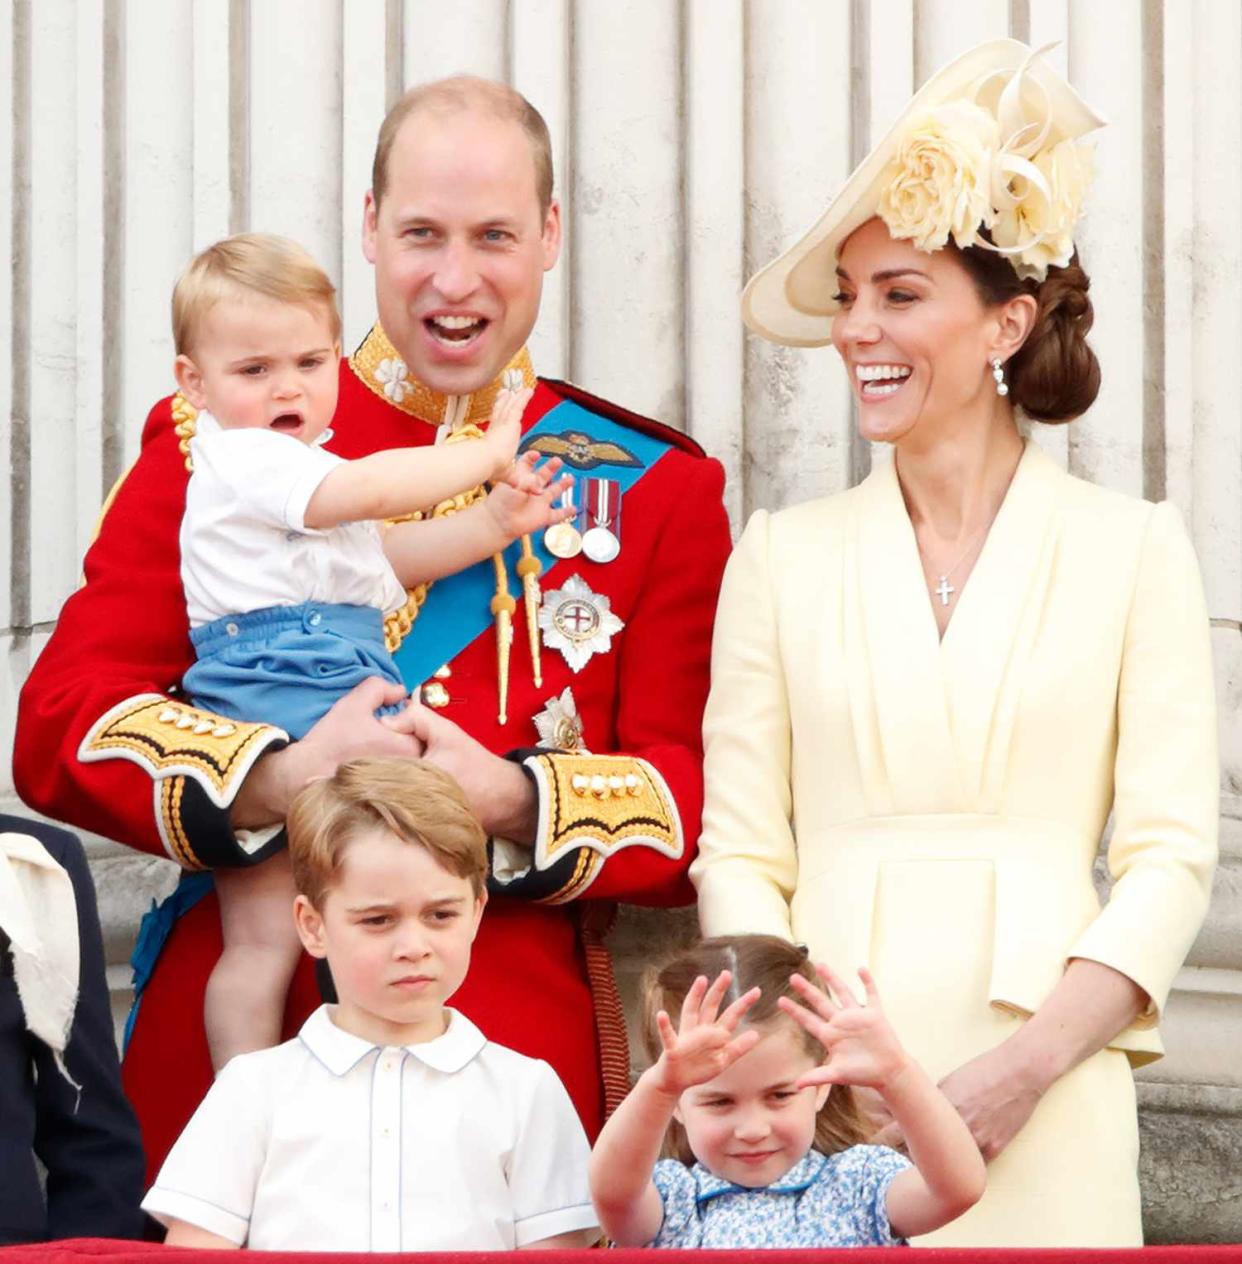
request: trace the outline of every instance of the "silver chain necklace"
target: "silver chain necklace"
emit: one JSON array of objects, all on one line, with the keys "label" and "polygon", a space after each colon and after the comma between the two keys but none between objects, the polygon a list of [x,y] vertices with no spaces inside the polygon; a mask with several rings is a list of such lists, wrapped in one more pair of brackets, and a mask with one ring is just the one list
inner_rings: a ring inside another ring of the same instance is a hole
[{"label": "silver chain necklace", "polygon": [[939,575],[938,583],[932,590],[933,594],[939,597],[943,607],[947,607],[951,596],[958,590],[949,583],[949,579],[966,558],[982,533],[990,526],[990,522],[972,534],[966,547],[950,567]]}]

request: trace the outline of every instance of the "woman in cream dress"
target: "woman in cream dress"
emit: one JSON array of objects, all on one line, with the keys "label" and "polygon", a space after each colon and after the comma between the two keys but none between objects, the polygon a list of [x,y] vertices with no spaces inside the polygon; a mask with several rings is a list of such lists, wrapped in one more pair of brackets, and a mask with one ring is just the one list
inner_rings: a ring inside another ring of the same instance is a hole
[{"label": "woman in cream dress", "polygon": [[[977,48],[935,76],[805,239],[752,280],[743,303],[747,322],[761,335],[798,346],[833,342],[853,380],[863,437],[890,443],[894,453],[850,492],[750,520],[726,573],[715,634],[712,690],[705,721],[707,798],[695,878],[705,934],[757,931],[792,936],[841,971],[869,964],[902,1039],[960,1109],[990,1163],[988,1193],[972,1212],[925,1241],[939,1245],[1127,1245],[1141,1242],[1133,1068],[1160,1057],[1159,1012],[1205,913],[1215,855],[1217,772],[1208,625],[1195,559],[1175,508],[1126,498],[1069,477],[1018,431],[1013,404],[1045,420],[1070,420],[1095,399],[1100,371],[1084,340],[1092,312],[1071,240],[1087,164],[1078,137],[1099,123],[1065,83],[1012,40]],[[1111,895],[1101,911],[1091,869],[1111,809]]]}]

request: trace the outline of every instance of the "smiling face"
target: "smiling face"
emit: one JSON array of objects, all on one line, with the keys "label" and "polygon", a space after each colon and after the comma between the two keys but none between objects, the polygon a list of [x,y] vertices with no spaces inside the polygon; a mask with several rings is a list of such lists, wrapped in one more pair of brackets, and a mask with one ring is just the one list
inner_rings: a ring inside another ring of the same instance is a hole
[{"label": "smiling face", "polygon": [[269,428],[308,443],[318,438],[331,422],[337,404],[339,351],[328,306],[317,302],[306,306],[278,301],[259,294],[243,294],[215,302],[200,320],[190,353],[177,356],[175,371],[180,390],[197,410],[208,409],[224,429]]},{"label": "smiling face", "polygon": [[476,895],[470,879],[454,875],[421,845],[401,840],[385,829],[375,826],[352,837],[345,846],[336,876],[317,910],[303,894],[296,897],[295,914],[301,941],[312,956],[328,960],[339,997],[333,1019],[340,1028],[378,1045],[393,1046],[424,1042],[440,1036],[446,1029],[444,1005],[464,980],[486,896]]},{"label": "smiling face", "polygon": [[388,157],[388,183],[379,206],[368,192],[364,217],[364,253],[376,268],[377,305],[382,326],[414,376],[433,389],[448,394],[470,393],[490,384],[525,343],[538,313],[544,272],[555,264],[560,248],[560,216],[556,202],[541,211],[531,144],[517,122],[471,108],[452,111],[425,109],[411,114],[400,127]]},{"label": "smiling face", "polygon": [[1016,312],[984,305],[969,275],[950,249],[925,254],[906,241],[893,240],[883,222],[875,217],[853,233],[840,251],[838,274],[840,308],[833,319],[832,340],[846,367],[859,405],[859,432],[868,440],[926,446],[960,427],[987,423],[1009,409],[997,396],[989,362],[994,355],[1006,361],[1018,347],[1029,322],[1029,312]]},{"label": "smiling face", "polygon": [[813,1146],[817,1113],[827,1099],[828,1087],[797,1089],[796,1080],[816,1065],[803,1037],[790,1021],[782,1018],[765,1025],[763,1039],[722,1074],[682,1094],[675,1116],[685,1129],[687,1141],[696,1159],[717,1176],[742,1187],[755,1188],[772,1184],[798,1163]]}]

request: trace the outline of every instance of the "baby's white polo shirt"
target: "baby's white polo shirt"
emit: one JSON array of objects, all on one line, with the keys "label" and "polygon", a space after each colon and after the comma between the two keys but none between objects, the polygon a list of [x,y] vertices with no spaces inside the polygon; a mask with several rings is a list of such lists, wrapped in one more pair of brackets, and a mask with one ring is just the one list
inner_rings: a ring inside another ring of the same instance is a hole
[{"label": "baby's white polo shirt", "polygon": [[315,602],[373,606],[387,613],[403,607],[408,596],[385,556],[377,524],[364,520],[321,529],[306,527],[303,517],[317,487],[343,460],[317,444],[305,444],[291,436],[261,428],[223,429],[209,413],[199,412],[189,449],[193,464],[180,531],[181,576],[192,628],[222,617],[265,608]]},{"label": "baby's white polo shirt", "polygon": [[380,1048],[337,1028],[323,1005],[305,1022],[298,1037],[272,1049],[236,1057],[225,1067],[173,1148],[141,1206],[163,1223],[173,1217],[252,1248],[311,1251],[390,1251],[507,1249],[597,1224],[587,1183],[588,1142],[566,1091],[550,1066],[488,1041],[473,1023],[452,1009],[446,1034],[425,1044]]}]

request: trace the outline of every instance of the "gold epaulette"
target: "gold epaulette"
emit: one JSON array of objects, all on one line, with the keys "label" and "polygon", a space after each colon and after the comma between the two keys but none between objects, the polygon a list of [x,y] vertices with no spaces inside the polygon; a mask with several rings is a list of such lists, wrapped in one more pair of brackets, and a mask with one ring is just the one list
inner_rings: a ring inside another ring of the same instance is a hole
[{"label": "gold epaulette", "polygon": [[646,846],[674,860],[683,854],[684,842],[679,815],[672,795],[660,773],[647,761],[630,756],[548,752],[530,756],[523,763],[536,779],[539,790],[540,813],[534,848],[534,868],[543,871],[575,852],[577,858],[564,884],[542,902],[561,903],[580,897],[597,875],[605,860],[628,846]]}]

